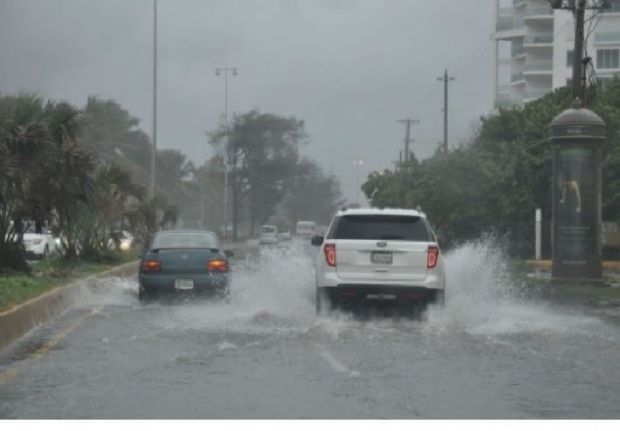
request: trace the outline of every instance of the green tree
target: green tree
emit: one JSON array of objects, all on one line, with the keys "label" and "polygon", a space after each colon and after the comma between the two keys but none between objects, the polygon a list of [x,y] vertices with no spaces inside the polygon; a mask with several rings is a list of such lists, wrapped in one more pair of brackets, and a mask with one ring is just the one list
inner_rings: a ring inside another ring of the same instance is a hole
[{"label": "green tree", "polygon": [[[237,238],[237,233],[242,200],[248,200],[250,233],[254,233],[256,225],[265,222],[273,212],[275,207],[281,200],[295,171],[299,147],[307,138],[304,128],[304,122],[293,117],[287,118],[272,114],[263,114],[257,111],[252,111],[235,117],[229,133],[229,142],[226,155],[227,163],[232,169],[230,180],[232,192],[232,206],[233,236]],[[224,125],[210,135],[210,141],[221,153],[226,140],[226,130]]]},{"label": "green tree", "polygon": [[304,158],[296,165],[294,174],[291,180],[285,196],[283,202],[289,222],[293,224],[300,220],[311,220],[325,224],[329,223],[335,211],[344,204],[337,178],[332,175],[326,175],[321,168],[315,161]]}]

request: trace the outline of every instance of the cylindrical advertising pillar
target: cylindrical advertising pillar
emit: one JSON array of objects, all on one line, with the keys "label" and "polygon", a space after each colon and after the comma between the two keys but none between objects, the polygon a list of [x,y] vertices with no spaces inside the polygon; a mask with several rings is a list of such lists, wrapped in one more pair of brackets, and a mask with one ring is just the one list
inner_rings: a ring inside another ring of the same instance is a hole
[{"label": "cylindrical advertising pillar", "polygon": [[601,244],[601,159],[602,147],[606,139],[606,126],[603,120],[593,112],[576,105],[556,116],[550,125],[551,133],[553,166],[552,181],[552,278],[557,279],[602,279]]}]

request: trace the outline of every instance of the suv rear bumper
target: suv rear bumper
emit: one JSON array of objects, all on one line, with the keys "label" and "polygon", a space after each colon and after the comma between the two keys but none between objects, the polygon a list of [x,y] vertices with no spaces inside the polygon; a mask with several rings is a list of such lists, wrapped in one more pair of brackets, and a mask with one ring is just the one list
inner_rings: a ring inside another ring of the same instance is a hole
[{"label": "suv rear bumper", "polygon": [[342,284],[335,287],[317,287],[317,294],[321,295],[335,305],[340,305],[346,303],[354,304],[369,303],[375,303],[414,304],[443,303],[444,290],[424,287],[412,287],[381,285],[368,285]]}]

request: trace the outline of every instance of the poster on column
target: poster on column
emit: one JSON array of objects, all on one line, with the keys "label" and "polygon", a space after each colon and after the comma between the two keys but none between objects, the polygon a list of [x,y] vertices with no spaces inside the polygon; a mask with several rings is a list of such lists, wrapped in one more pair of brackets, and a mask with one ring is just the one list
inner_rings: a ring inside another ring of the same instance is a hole
[{"label": "poster on column", "polygon": [[595,210],[595,202],[596,194],[594,176],[594,169],[595,157],[594,150],[590,148],[563,148],[558,151],[556,162],[556,203],[557,244],[558,258],[576,263],[595,254],[596,241]]}]

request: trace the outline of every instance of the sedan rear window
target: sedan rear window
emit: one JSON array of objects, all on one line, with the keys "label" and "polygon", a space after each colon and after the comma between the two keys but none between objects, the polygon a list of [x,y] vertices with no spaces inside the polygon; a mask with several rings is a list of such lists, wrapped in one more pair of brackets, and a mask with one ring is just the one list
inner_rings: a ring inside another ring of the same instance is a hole
[{"label": "sedan rear window", "polygon": [[215,236],[207,233],[185,232],[167,232],[157,234],[153,240],[152,249],[215,249],[219,248]]},{"label": "sedan rear window", "polygon": [[412,216],[368,215],[340,216],[335,222],[327,238],[334,239],[384,240],[407,241],[429,241],[430,236],[429,231],[423,218]]}]

